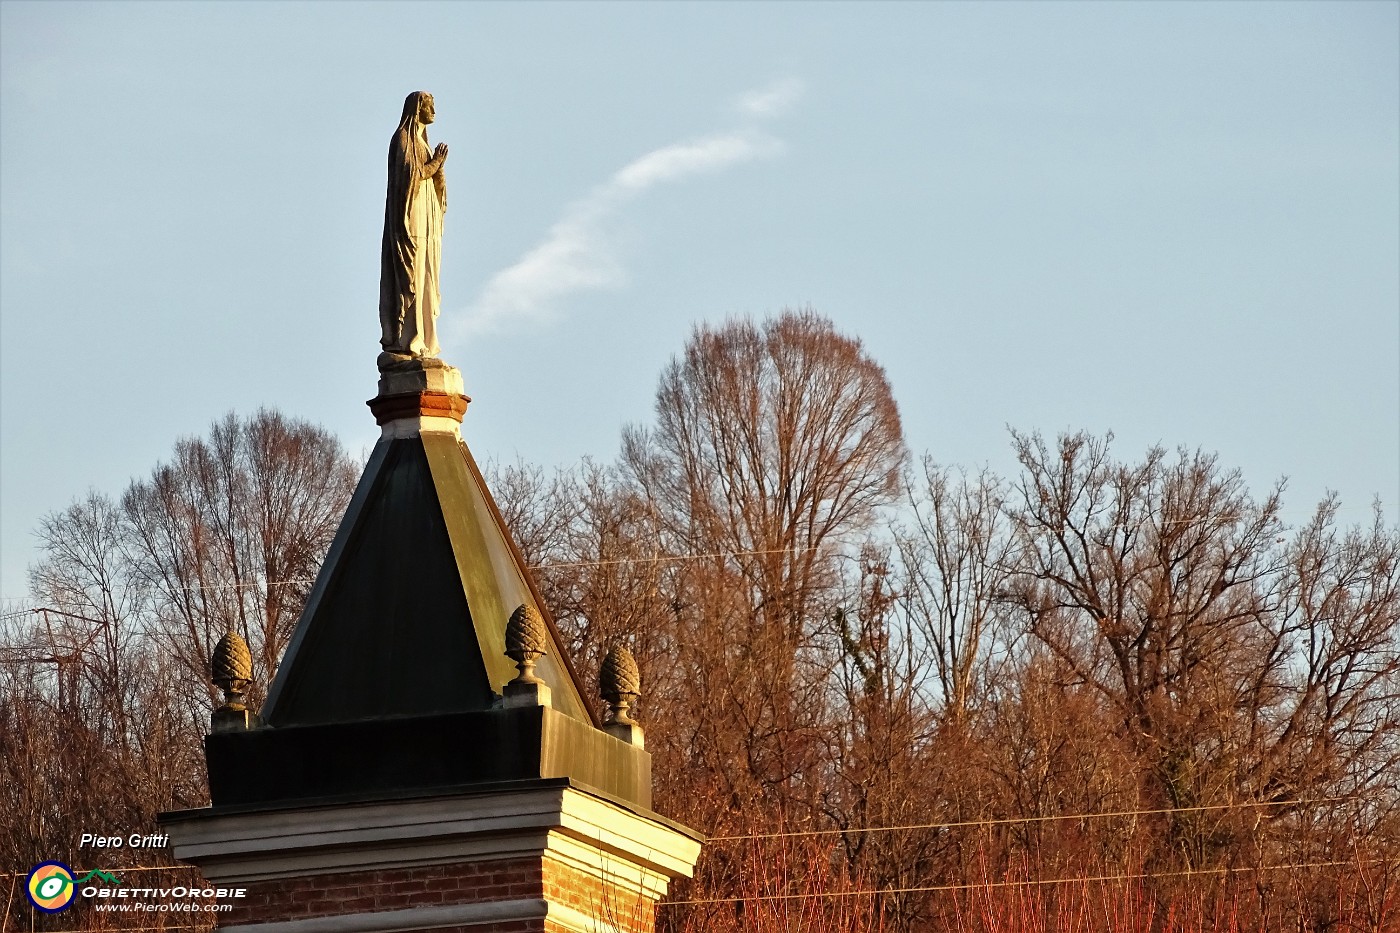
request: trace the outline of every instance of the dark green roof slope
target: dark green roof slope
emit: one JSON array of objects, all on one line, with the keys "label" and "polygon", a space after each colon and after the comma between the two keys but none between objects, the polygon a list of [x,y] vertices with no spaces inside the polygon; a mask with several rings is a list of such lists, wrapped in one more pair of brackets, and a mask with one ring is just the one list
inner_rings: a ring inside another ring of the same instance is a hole
[{"label": "dark green roof slope", "polygon": [[504,629],[510,613],[521,603],[532,603],[550,624],[550,649],[535,672],[551,686],[553,708],[581,722],[596,726],[549,615],[465,445],[448,433],[428,433],[418,436],[381,441],[372,454],[274,680],[261,715],[270,727],[314,725],[489,709],[502,688],[517,672],[504,653]]}]

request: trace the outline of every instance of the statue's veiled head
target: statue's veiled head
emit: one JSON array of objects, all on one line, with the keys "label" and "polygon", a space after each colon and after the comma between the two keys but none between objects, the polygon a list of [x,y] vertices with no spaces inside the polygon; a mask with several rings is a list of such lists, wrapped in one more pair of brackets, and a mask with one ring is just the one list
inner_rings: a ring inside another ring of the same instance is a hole
[{"label": "statue's veiled head", "polygon": [[422,90],[412,92],[406,97],[401,117],[401,124],[413,121],[424,124],[431,124],[435,118],[434,100],[431,93]]}]

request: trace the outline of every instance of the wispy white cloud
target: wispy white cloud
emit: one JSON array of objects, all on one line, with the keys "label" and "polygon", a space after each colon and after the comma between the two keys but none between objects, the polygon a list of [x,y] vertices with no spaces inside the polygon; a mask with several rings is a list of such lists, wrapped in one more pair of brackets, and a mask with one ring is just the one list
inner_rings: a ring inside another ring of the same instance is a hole
[{"label": "wispy white cloud", "polygon": [[[625,284],[627,275],[613,248],[607,222],[630,201],[654,187],[696,175],[715,172],[756,159],[774,157],[782,152],[783,142],[753,127],[670,144],[642,155],[613,174],[610,179],[567,208],[542,241],[515,263],[492,276],[462,319],[461,330],[466,336],[500,330],[507,326],[548,321],[556,317],[559,300],[570,294]],[[760,102],[756,107],[740,107],[751,116],[764,117],[778,112],[775,108],[788,106],[800,92],[800,83],[786,93],[786,103],[773,96],[790,81],[768,88],[743,95],[740,102],[751,98]]]},{"label": "wispy white cloud", "polygon": [[761,156],[778,154],[782,145],[775,139],[751,131],[730,134],[712,136],[688,142],[674,144],[652,151],[635,160],[614,175],[611,185],[618,192],[638,193],[657,184],[692,174],[716,170]]},{"label": "wispy white cloud", "polygon": [[800,79],[789,77],[764,87],[751,90],[740,95],[737,100],[737,108],[744,114],[760,118],[775,117],[787,112],[802,96],[805,90],[805,84]]},{"label": "wispy white cloud", "polygon": [[544,240],[514,264],[496,273],[484,288],[468,312],[463,327],[466,333],[473,334],[497,330],[508,321],[520,322],[548,320],[553,316],[554,301],[561,296],[584,290],[616,286],[625,281],[623,270],[615,259],[599,224],[602,206],[587,199],[571,207],[563,218],[553,225]]}]

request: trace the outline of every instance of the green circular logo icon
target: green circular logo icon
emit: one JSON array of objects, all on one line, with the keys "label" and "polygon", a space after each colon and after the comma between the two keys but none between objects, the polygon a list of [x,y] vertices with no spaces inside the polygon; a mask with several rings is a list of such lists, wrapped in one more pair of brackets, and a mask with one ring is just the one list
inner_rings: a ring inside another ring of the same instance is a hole
[{"label": "green circular logo icon", "polygon": [[35,908],[46,913],[56,913],[67,909],[73,901],[76,891],[72,870],[65,864],[54,861],[39,863],[30,872],[26,881],[26,894]]}]

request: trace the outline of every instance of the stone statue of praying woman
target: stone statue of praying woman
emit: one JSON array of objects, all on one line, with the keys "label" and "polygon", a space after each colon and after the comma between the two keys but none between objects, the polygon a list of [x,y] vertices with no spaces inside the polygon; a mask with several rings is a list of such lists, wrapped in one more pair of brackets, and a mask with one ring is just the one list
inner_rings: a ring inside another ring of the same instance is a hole
[{"label": "stone statue of praying woman", "polygon": [[439,275],[443,218],[446,207],[446,186],[442,167],[449,150],[441,142],[430,152],[426,128],[435,118],[433,96],[417,90],[406,97],[400,122],[389,145],[387,192],[381,258],[380,309],[383,351],[378,360],[381,370],[397,362],[436,357],[440,349],[435,327],[440,305]]}]

